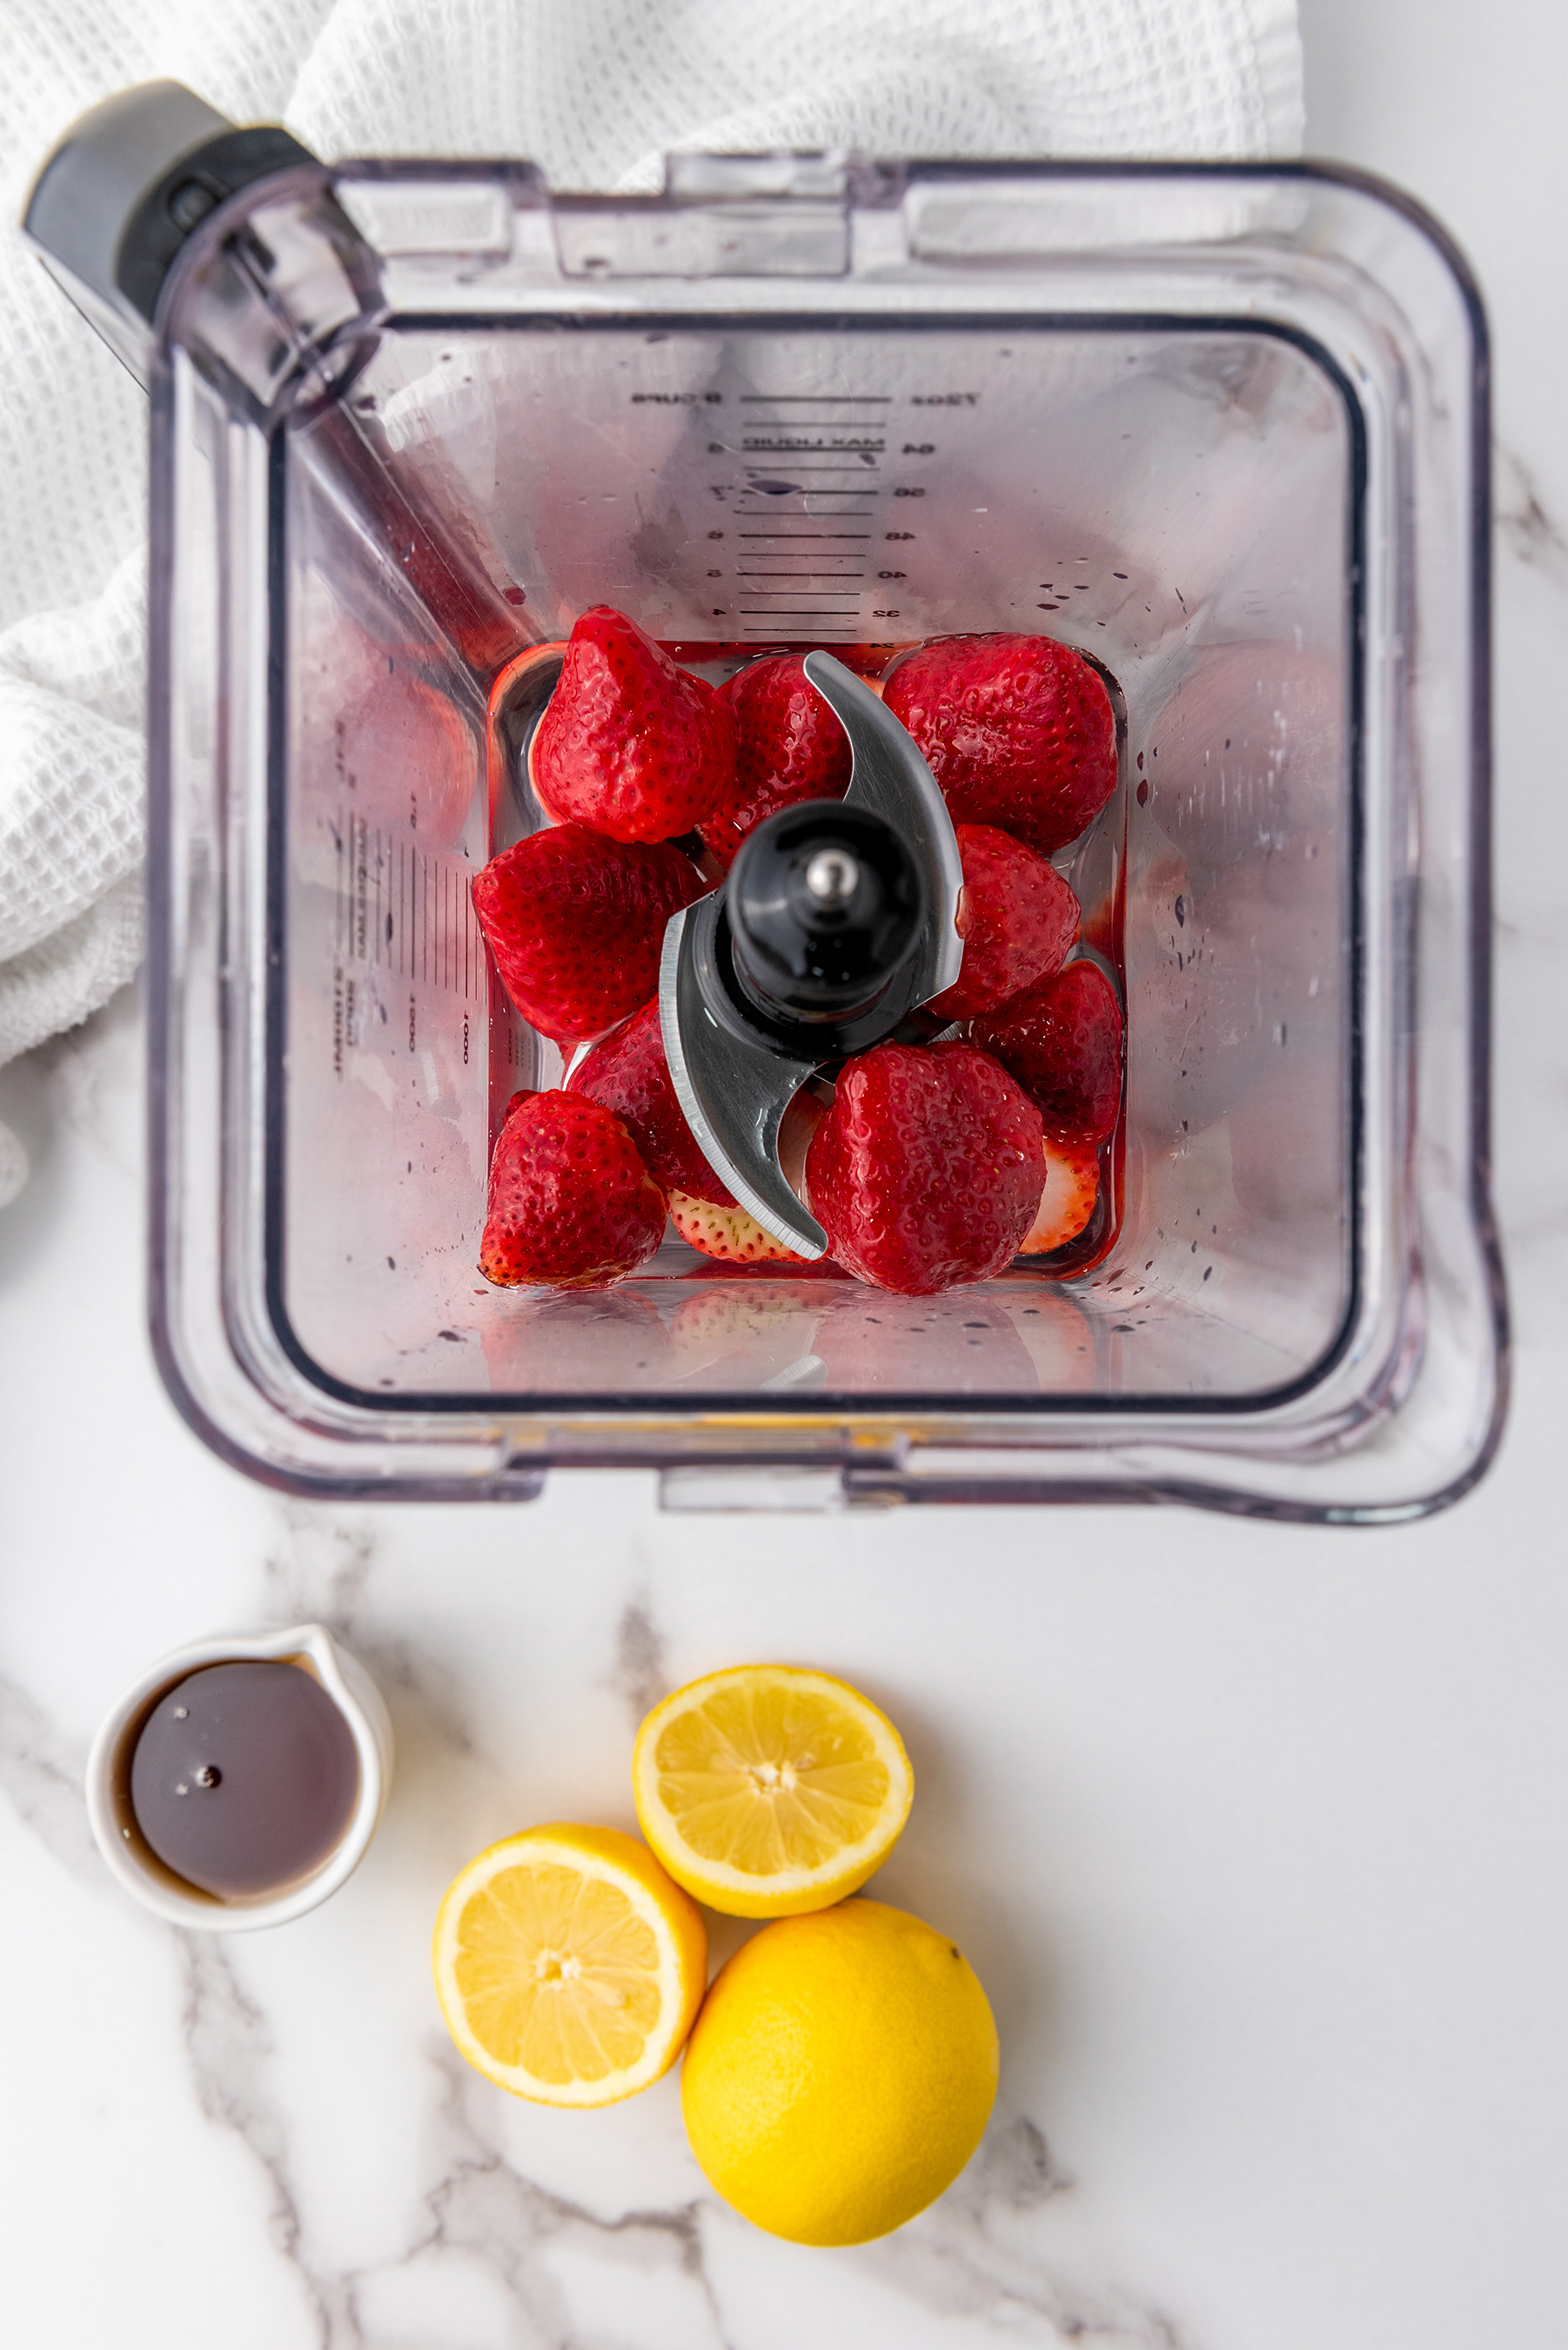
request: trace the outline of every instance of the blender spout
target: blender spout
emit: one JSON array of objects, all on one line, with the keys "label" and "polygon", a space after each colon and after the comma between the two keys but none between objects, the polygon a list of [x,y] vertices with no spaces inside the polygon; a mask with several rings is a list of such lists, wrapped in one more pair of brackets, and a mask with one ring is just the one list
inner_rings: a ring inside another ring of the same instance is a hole
[{"label": "blender spout", "polygon": [[145,390],[149,384],[156,311],[163,285],[189,234],[224,200],[263,177],[316,159],[280,126],[237,127],[181,83],[160,79],[122,91],[86,112],[67,131],[45,165],[29,196],[22,224],[53,276]]}]

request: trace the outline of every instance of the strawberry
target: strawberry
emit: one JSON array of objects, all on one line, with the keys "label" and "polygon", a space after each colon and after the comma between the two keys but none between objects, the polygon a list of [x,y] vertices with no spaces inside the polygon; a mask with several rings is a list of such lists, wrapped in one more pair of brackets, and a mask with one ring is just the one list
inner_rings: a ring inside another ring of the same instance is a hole
[{"label": "strawberry", "polygon": [[840,1264],[877,1287],[912,1295],[930,1295],[955,1284],[980,1281],[1000,1271],[1016,1253],[1040,1206],[1041,1115],[997,1062],[971,1045],[950,1044],[926,1048],[885,1044],[845,1064],[833,1104],[813,1135],[805,1163],[811,1205]]},{"label": "strawberry", "polygon": [[1077,934],[1082,911],[1073,889],[1048,861],[1009,835],[990,826],[958,825],[955,828],[965,879],[960,923],[965,943],[961,978],[928,1006],[944,1021],[958,1021],[990,1013],[1060,968]]},{"label": "strawberry", "polygon": [[816,798],[842,799],[851,781],[852,757],[845,731],[830,708],[805,678],[801,654],[778,654],[751,663],[730,679],[722,692],[736,719],[738,801],[732,809],[702,827],[704,840],[727,868],[746,835],[763,818],[788,805]]},{"label": "strawberry", "polygon": [[649,1172],[668,1191],[733,1210],[734,1198],[706,1160],[683,1114],[669,1072],[656,998],[615,1033],[595,1046],[571,1076],[568,1088],[596,1099],[623,1121]]},{"label": "strawberry", "polygon": [[957,821],[1001,827],[1047,857],[1077,837],[1111,795],[1116,780],[1116,724],[1109,695],[1098,674],[1079,654],[1045,638],[1000,633],[930,640],[900,661],[886,681],[884,701],[919,744]]},{"label": "strawberry", "polygon": [[491,1161],[487,1220],[481,1245],[480,1271],[494,1285],[598,1286],[636,1270],[659,1247],[666,1224],[666,1194],[648,1172],[622,1123],[596,1101],[562,1092],[520,1092],[512,1097]]},{"label": "strawberry", "polygon": [[1006,1068],[1041,1111],[1045,1136],[1059,1143],[1098,1143],[1115,1126],[1121,1097],[1124,1021],[1111,985],[1095,963],[1080,959],[1005,1006],[998,1018],[975,1023],[971,1038]]},{"label": "strawberry", "polygon": [[530,767],[539,797],[557,820],[578,820],[620,842],[652,842],[680,836],[725,815],[735,800],[735,721],[730,706],[707,682],[682,671],[628,618],[605,605],[585,611],[572,629],[560,677],[535,735]]},{"label": "strawberry", "polygon": [[671,846],[609,842],[583,824],[568,823],[534,834],[493,858],[472,882],[476,916],[508,994],[517,1009],[542,1035],[563,1044],[600,1035],[638,1009],[657,987],[664,930],[671,915],[704,893],[704,883],[691,861]]},{"label": "strawberry", "polygon": [[670,1215],[680,1237],[700,1253],[721,1261],[742,1264],[780,1262],[797,1266],[810,1262],[789,1249],[734,1202],[726,1207],[677,1191],[670,1192]]},{"label": "strawberry", "polygon": [[1098,1151],[1094,1144],[1062,1144],[1047,1139],[1044,1145],[1045,1178],[1035,1219],[1020,1247],[1023,1254],[1044,1253],[1060,1247],[1081,1233],[1092,1215],[1099,1193]]}]

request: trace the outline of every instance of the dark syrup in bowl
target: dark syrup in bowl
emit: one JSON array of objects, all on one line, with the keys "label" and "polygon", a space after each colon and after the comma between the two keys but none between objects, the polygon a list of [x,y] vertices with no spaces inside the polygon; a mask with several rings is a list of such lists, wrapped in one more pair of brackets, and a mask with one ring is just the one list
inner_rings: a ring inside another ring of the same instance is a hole
[{"label": "dark syrup in bowl", "polygon": [[130,1761],[129,1799],[140,1833],[159,1859],[186,1883],[221,1899],[244,1900],[279,1893],[319,1869],[343,1838],[358,1801],[359,1762],[354,1738],[339,1707],[308,1670],[288,1660],[235,1660],[196,1669],[164,1693],[141,1727]]}]

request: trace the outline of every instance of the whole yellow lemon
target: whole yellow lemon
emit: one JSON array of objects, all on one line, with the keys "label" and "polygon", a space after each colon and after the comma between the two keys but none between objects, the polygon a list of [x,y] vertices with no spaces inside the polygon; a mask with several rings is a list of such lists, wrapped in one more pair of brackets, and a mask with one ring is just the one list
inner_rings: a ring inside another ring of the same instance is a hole
[{"label": "whole yellow lemon", "polygon": [[975,2149],[996,2096],[999,2045],[992,2014],[980,1981],[952,1940],[909,1914],[871,1899],[857,1899],[770,1924],[734,1954],[711,1983],[688,2044],[681,2084],[685,2120],[695,2156],[717,2192],[758,2227],[794,2241],[821,2246],[859,2243],[887,2233],[918,2214],[952,2182]]}]

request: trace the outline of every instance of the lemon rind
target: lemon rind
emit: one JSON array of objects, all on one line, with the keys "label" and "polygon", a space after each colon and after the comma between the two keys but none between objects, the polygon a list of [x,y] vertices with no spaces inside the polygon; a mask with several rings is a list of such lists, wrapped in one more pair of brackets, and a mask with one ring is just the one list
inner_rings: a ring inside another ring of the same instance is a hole
[{"label": "lemon rind", "polygon": [[[730,1909],[730,1914],[770,1916],[773,1903],[821,1894],[823,1907],[858,1889],[892,1850],[907,1821],[913,1798],[913,1773],[903,1742],[892,1721],[873,1701],[837,1676],[801,1667],[723,1668],[683,1686],[651,1710],[639,1730],[634,1747],[632,1774],[637,1811],[648,1842],[670,1876],[699,1899],[716,1894],[771,1906],[767,1908]],[[681,1713],[696,1710],[714,1687],[759,1674],[767,1681],[809,1684],[866,1720],[890,1780],[889,1800],[877,1828],[815,1868],[784,1870],[765,1877],[705,1859],[691,1851],[657,1790],[657,1772],[650,1760],[652,1739]],[[894,1818],[893,1789],[902,1784],[902,1803]]]},{"label": "lemon rind", "polygon": [[[635,1875],[565,1837],[530,1830],[502,1840],[484,1850],[458,1875],[443,1898],[435,1926],[432,1959],[442,2016],[462,2055],[491,2082],[531,2102],[581,2109],[610,2105],[639,2092],[670,2070],[687,2036],[693,2007],[679,1939],[664,1909]],[[545,2083],[522,2066],[501,2065],[471,2032],[455,1977],[458,1922],[470,1899],[496,1876],[524,1859],[553,1864],[614,1886],[654,1934],[659,1958],[658,1975],[665,2028],[651,2031],[638,2064],[598,2082]]]}]

